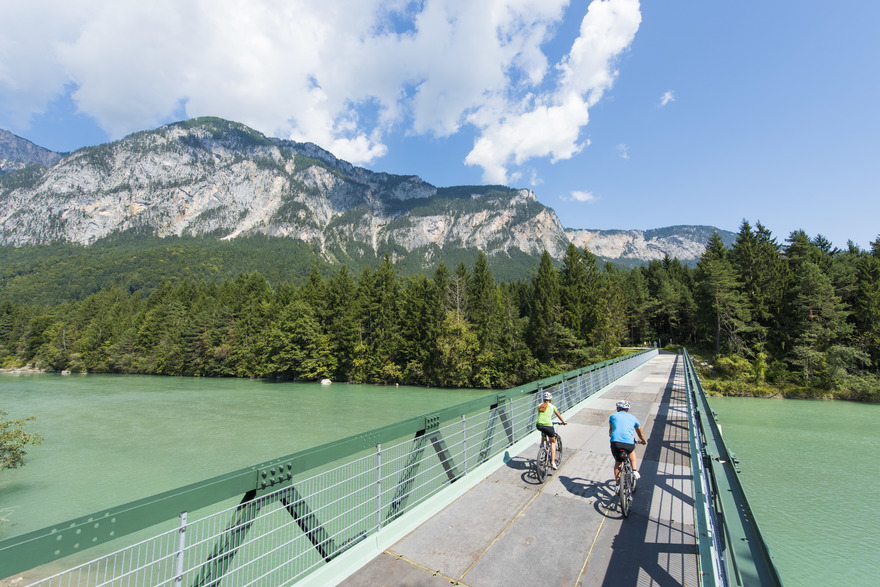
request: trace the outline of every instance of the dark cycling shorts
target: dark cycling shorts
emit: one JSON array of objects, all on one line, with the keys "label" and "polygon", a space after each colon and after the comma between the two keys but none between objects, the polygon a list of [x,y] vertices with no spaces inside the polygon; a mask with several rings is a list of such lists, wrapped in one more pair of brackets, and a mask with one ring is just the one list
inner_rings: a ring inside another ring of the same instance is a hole
[{"label": "dark cycling shorts", "polygon": [[617,462],[621,462],[624,460],[620,457],[619,450],[625,450],[628,456],[635,448],[635,443],[629,443],[611,442],[610,449],[611,447],[611,452]]},{"label": "dark cycling shorts", "polygon": [[556,436],[555,430],[553,426],[537,425],[536,428],[544,434],[551,438],[555,438]]}]

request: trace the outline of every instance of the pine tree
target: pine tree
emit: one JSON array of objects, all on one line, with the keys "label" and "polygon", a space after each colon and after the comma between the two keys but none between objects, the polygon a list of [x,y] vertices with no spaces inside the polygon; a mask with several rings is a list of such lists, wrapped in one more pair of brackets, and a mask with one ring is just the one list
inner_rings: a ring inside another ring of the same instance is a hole
[{"label": "pine tree", "polygon": [[727,249],[717,232],[714,233],[698,263],[695,276],[697,282],[698,304],[704,321],[711,324],[715,342],[715,354],[721,355],[722,337],[726,348],[739,354],[745,353],[742,335],[750,319],[747,307],[739,290],[741,285],[737,281],[735,271],[728,258]]},{"label": "pine tree", "polygon": [[815,263],[803,260],[796,275],[797,280],[795,290],[795,307],[800,309],[793,349],[789,360],[793,364],[800,367],[805,381],[809,383],[814,377],[823,375],[827,365],[826,352],[850,334],[852,327],[846,320],[848,313],[834,292],[830,280]]},{"label": "pine tree", "polygon": [[869,355],[876,372],[880,363],[880,236],[871,244],[872,248],[871,254],[865,254],[858,260],[856,279],[857,294],[855,299],[854,312],[854,318],[858,334],[856,339],[859,348]]},{"label": "pine tree", "polygon": [[355,348],[358,342],[360,330],[356,315],[356,286],[345,265],[342,265],[336,274],[327,285],[327,300],[322,321],[327,334],[331,353],[336,360],[336,367],[330,375],[332,379],[345,381],[349,379],[353,361]]},{"label": "pine tree", "polygon": [[400,363],[404,366],[403,377],[408,383],[427,384],[427,374],[430,369],[431,356],[435,349],[439,325],[435,320],[434,310],[438,302],[433,283],[422,274],[406,278],[403,289],[402,315],[401,322]]},{"label": "pine tree", "polygon": [[527,343],[533,355],[541,362],[546,363],[559,359],[562,352],[563,327],[561,321],[561,315],[559,286],[557,273],[553,266],[549,253],[545,249],[543,253],[537,274],[533,281],[528,327],[526,334]]}]

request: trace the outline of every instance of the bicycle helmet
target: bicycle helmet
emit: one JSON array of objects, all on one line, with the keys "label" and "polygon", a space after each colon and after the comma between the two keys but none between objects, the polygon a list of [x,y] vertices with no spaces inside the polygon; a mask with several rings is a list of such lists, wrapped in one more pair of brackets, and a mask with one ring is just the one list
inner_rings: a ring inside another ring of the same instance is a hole
[{"label": "bicycle helmet", "polygon": [[551,401],[552,399],[552,394],[548,391],[543,393],[543,400],[546,401]]},{"label": "bicycle helmet", "polygon": [[630,405],[628,401],[624,400],[621,400],[616,403],[616,407],[618,411],[621,410],[628,410],[630,409]]}]

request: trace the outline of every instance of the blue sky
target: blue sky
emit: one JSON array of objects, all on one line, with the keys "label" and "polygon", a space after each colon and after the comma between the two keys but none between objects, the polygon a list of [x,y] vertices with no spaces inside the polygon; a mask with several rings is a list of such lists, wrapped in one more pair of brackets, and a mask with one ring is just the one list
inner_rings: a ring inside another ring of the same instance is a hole
[{"label": "blue sky", "polygon": [[126,0],[0,1],[0,126],[49,149],[69,151],[184,118],[212,115],[240,121],[272,136],[313,141],[344,159],[377,171],[417,175],[437,186],[496,183],[533,189],[541,202],[555,209],[565,227],[599,229],[648,229],[680,224],[703,224],[736,231],[744,219],[765,224],[782,243],[794,229],[823,235],[841,248],[850,240],[864,248],[880,235],[880,121],[877,97],[880,93],[880,4],[871,0],[829,2],[782,0],[764,2],[593,0],[336,0],[320,3],[303,0],[157,0],[147,3]]}]

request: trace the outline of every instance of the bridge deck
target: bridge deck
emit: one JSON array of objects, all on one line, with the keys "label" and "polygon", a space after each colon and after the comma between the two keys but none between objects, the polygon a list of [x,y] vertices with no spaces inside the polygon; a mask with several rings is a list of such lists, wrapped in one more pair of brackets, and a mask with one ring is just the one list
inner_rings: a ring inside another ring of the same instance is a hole
[{"label": "bridge deck", "polygon": [[[561,469],[542,485],[531,475],[531,460],[537,452],[537,444],[530,447],[341,583],[347,587],[365,585],[437,587],[459,584],[474,587],[535,584],[556,585],[699,585],[683,370],[675,354],[662,353],[637,370],[625,376],[579,411],[566,415],[568,426],[560,429],[565,447]],[[624,520],[611,490],[613,461],[609,449],[607,420],[619,398],[631,401],[631,412],[642,422],[648,445],[636,448],[641,479],[630,516]]]}]

